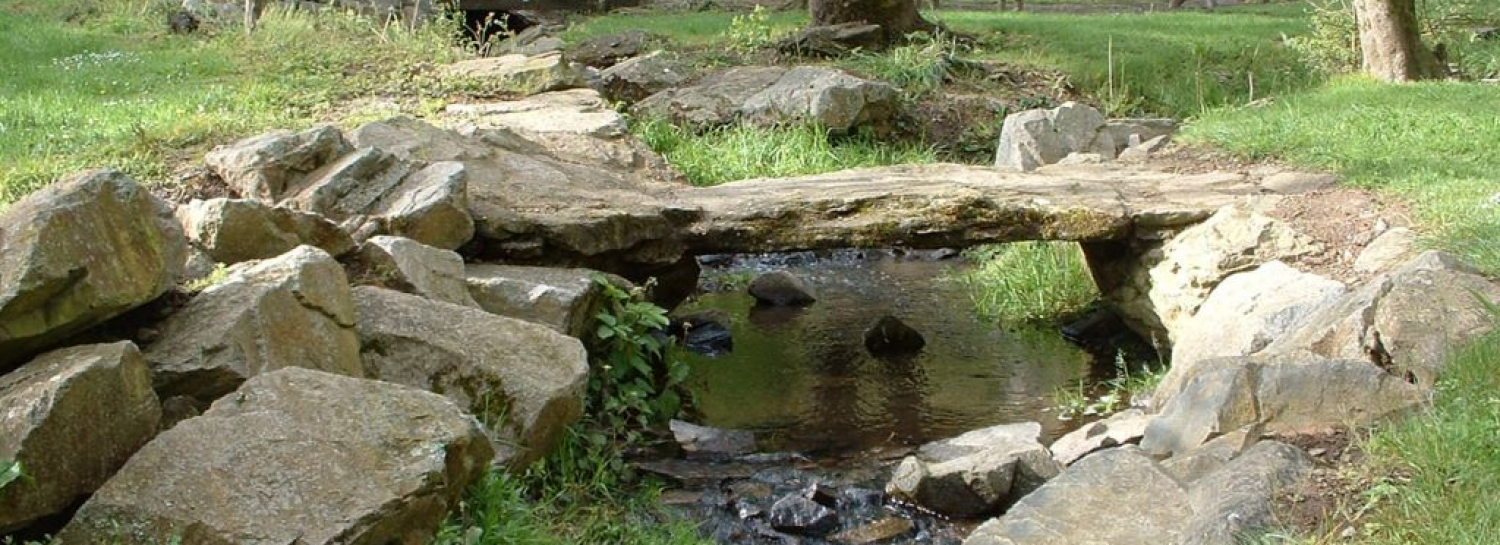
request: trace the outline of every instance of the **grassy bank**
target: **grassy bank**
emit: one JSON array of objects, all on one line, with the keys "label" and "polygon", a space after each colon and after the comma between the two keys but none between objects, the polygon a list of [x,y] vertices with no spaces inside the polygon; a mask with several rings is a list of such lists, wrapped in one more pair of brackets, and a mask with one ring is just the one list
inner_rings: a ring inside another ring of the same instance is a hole
[{"label": "grassy bank", "polygon": [[1157,13],[1101,13],[1089,14],[981,12],[937,12],[935,18],[958,31],[978,35],[1000,33],[1001,39],[991,41],[974,53],[978,57],[1061,71],[1068,75],[1074,87],[1113,115],[1160,115],[1183,118],[1220,106],[1245,104],[1255,99],[1278,95],[1315,85],[1321,78],[1306,68],[1281,39],[1307,31],[1306,7],[1299,3]]},{"label": "grassy bank", "polygon": [[1432,246],[1452,251],[1492,274],[1500,274],[1500,206],[1493,201],[1500,188],[1500,122],[1495,106],[1500,104],[1500,86],[1438,82],[1397,86],[1386,85],[1352,76],[1308,92],[1285,97],[1266,107],[1217,110],[1198,117],[1183,134],[1182,141],[1216,146],[1254,158],[1275,159],[1341,173],[1349,184],[1379,190],[1410,203]]},{"label": "grassy bank", "polygon": [[1080,311],[1095,300],[1099,295],[1077,244],[1064,242],[1023,242],[1010,244],[979,247],[969,250],[964,256],[978,264],[977,268],[965,274],[962,279],[969,285],[977,312],[986,319],[1006,323],[1050,320]]},{"label": "grassy bank", "polygon": [[269,129],[294,129],[341,118],[349,101],[365,97],[394,97],[417,107],[423,97],[441,97],[447,92],[431,73],[432,66],[464,55],[451,44],[450,28],[439,23],[417,31],[388,28],[348,14],[333,12],[318,14],[270,10],[255,35],[247,37],[235,27],[176,36],[166,30],[166,4],[152,1],[56,0],[0,0],[0,137],[0,206],[13,201],[63,174],[84,168],[116,167],[149,182],[168,180],[173,165],[214,145]]},{"label": "grassy bank", "polygon": [[884,143],[865,134],[831,139],[822,128],[811,126],[769,128],[734,126],[699,134],[659,121],[637,122],[632,131],[656,151],[664,156],[695,185],[714,185],[729,181],[760,177],[784,177],[823,173],[851,168],[910,163],[929,163],[935,161],[934,152],[920,145]]}]

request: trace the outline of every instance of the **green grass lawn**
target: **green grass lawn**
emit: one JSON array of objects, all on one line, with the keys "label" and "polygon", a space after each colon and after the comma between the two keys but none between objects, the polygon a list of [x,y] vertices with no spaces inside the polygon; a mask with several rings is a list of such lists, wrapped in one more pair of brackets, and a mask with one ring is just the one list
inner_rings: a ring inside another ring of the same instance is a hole
[{"label": "green grass lawn", "polygon": [[1432,245],[1457,253],[1492,274],[1500,275],[1500,205],[1490,202],[1500,191],[1500,109],[1500,86],[1441,82],[1394,86],[1353,77],[1340,79],[1313,91],[1287,96],[1266,107],[1215,110],[1196,118],[1182,135],[1184,141],[1212,145],[1255,158],[1277,159],[1341,173],[1351,185],[1373,188],[1410,202]]},{"label": "green grass lawn", "polygon": [[1282,40],[1284,36],[1307,32],[1306,7],[1297,3],[1161,13],[1086,14],[937,11],[934,18],[960,32],[983,36],[999,33],[1004,39],[990,40],[972,54],[977,57],[1058,70],[1068,74],[1074,87],[1113,115],[1159,115],[1184,118],[1214,107],[1245,104],[1257,98],[1279,95],[1316,85],[1322,78],[1304,67]]},{"label": "green grass lawn", "polygon": [[344,14],[267,13],[259,31],[250,38],[232,28],[216,34],[172,35],[166,31],[163,5],[147,1],[35,0],[0,0],[0,207],[67,173],[84,168],[115,167],[149,182],[164,182],[174,161],[195,156],[211,146],[273,128],[297,129],[329,117],[342,101],[364,96],[420,96],[428,89],[439,95],[442,89],[421,73],[422,67],[458,58],[461,54],[438,24],[417,33],[384,28]]}]

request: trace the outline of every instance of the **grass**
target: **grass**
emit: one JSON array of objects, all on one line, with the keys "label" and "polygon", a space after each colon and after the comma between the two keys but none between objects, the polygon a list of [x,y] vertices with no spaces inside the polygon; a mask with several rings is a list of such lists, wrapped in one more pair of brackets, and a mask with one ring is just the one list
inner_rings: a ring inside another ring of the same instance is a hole
[{"label": "grass", "polygon": [[706,545],[691,523],[662,515],[656,495],[660,488],[649,482],[629,482],[625,477],[630,473],[608,442],[582,424],[571,429],[559,450],[518,475],[493,470],[472,486],[462,507],[446,521],[433,543],[440,545],[558,545],[624,543],[648,545]]},{"label": "grass", "polygon": [[970,287],[976,310],[983,317],[1003,323],[1027,322],[1051,320],[1080,311],[1100,296],[1076,243],[1039,241],[980,247],[967,251],[966,256],[979,265],[976,269],[965,274],[963,278]]},{"label": "grass", "polygon": [[1431,245],[1455,253],[1493,275],[1500,275],[1500,207],[1491,201],[1500,191],[1500,143],[1500,116],[1495,115],[1494,105],[1500,104],[1500,86],[1439,82],[1394,86],[1349,76],[1312,91],[1286,97],[1267,107],[1217,110],[1197,118],[1180,137],[1183,141],[1213,145],[1257,159],[1275,159],[1341,173],[1349,184],[1378,190],[1410,204]]},{"label": "grass", "polygon": [[[1434,402],[1424,415],[1395,423],[1376,431],[1363,445],[1368,457],[1362,466],[1352,469],[1375,483],[1349,507],[1359,517],[1362,538],[1357,542],[1377,545],[1425,543],[1486,545],[1500,542],[1500,505],[1492,500],[1494,491],[1500,482],[1500,390],[1500,331],[1495,331],[1455,356],[1447,365]],[[1299,536],[1298,542],[1316,543],[1346,541],[1329,536]],[[1322,532],[1337,532],[1338,523]],[[1399,480],[1383,476],[1400,475]]]},{"label": "grass", "polygon": [[269,129],[296,129],[339,118],[347,101],[363,97],[441,97],[452,91],[436,77],[432,66],[464,56],[452,44],[449,26],[434,24],[415,31],[380,26],[346,13],[330,11],[318,14],[271,9],[254,35],[248,37],[234,28],[189,35],[168,34],[165,23],[165,4],[149,0],[0,0],[0,179],[0,207],[71,171],[114,166],[146,181],[160,183],[171,176],[173,165],[193,158],[209,147]]},{"label": "grass", "polygon": [[648,120],[635,123],[633,132],[663,156],[695,185],[706,186],[736,180],[761,177],[784,177],[823,173],[850,168],[907,163],[928,163],[936,161],[934,153],[926,147],[904,144],[888,144],[866,135],[830,138],[825,130],[814,126],[767,128],[738,125],[709,131],[700,135],[661,121]]},{"label": "grass", "polygon": [[1001,34],[1005,38],[985,44],[973,53],[978,58],[1003,61],[1045,69],[1057,69],[1068,75],[1074,88],[1113,115],[1159,115],[1184,118],[1221,106],[1246,104],[1255,99],[1312,87],[1323,79],[1300,62],[1292,50],[1283,43],[1283,37],[1307,32],[1308,20],[1305,6],[1297,3],[1151,13],[1101,13],[1091,14],[940,11],[933,17],[957,31],[977,35]]}]

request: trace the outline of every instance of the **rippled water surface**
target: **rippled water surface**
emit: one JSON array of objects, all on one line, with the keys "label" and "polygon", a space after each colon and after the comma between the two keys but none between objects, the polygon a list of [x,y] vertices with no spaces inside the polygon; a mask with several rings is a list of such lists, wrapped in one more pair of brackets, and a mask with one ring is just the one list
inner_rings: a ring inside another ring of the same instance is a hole
[{"label": "rippled water surface", "polygon": [[[1067,431],[1069,423],[1056,419],[1054,393],[1087,377],[1095,358],[1071,344],[1053,330],[1004,331],[975,317],[966,287],[951,273],[964,265],[960,260],[929,261],[894,258],[882,252],[846,252],[814,259],[806,255],[735,258],[729,266],[705,270],[705,279],[744,278],[755,273],[782,268],[804,279],[819,301],[801,309],[758,307],[744,289],[702,294],[679,310],[685,312],[714,308],[730,313],[735,351],[715,358],[692,354],[694,381],[706,425],[756,430],[765,447],[815,452],[851,451],[892,444],[916,444],[995,424],[1028,421],[1041,422],[1047,441]],[[863,346],[863,331],[884,314],[893,314],[925,335],[927,346],[916,356],[888,359],[872,357]]]}]

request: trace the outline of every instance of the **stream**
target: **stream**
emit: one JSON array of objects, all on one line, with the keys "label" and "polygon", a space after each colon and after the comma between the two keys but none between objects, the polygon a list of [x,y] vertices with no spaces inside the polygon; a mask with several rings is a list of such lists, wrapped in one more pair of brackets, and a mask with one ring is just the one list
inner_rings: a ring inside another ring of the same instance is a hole
[{"label": "stream", "polygon": [[[694,372],[689,386],[697,398],[701,425],[753,431],[761,454],[730,463],[680,462],[675,479],[683,485],[666,496],[721,543],[958,543],[976,521],[946,521],[890,500],[880,493],[892,465],[918,445],[991,425],[1031,421],[1042,424],[1044,444],[1077,427],[1078,423],[1057,419],[1055,393],[1093,375],[1108,364],[1063,338],[1055,328],[1003,329],[977,316],[960,273],[970,265],[950,251],[918,252],[846,250],[833,252],[705,257],[700,293],[676,310],[675,315],[714,310],[727,314],[733,338],[733,351],[715,356],[686,353]],[[809,535],[769,525],[773,503],[792,494],[815,499],[840,513],[837,530]],[[757,306],[744,287],[756,274],[784,269],[803,280],[818,301],[803,308]],[[875,357],[866,350],[862,335],[878,318],[890,313],[923,334],[927,345],[915,355]],[[898,530],[878,540],[858,541],[843,533],[875,525]]]}]

